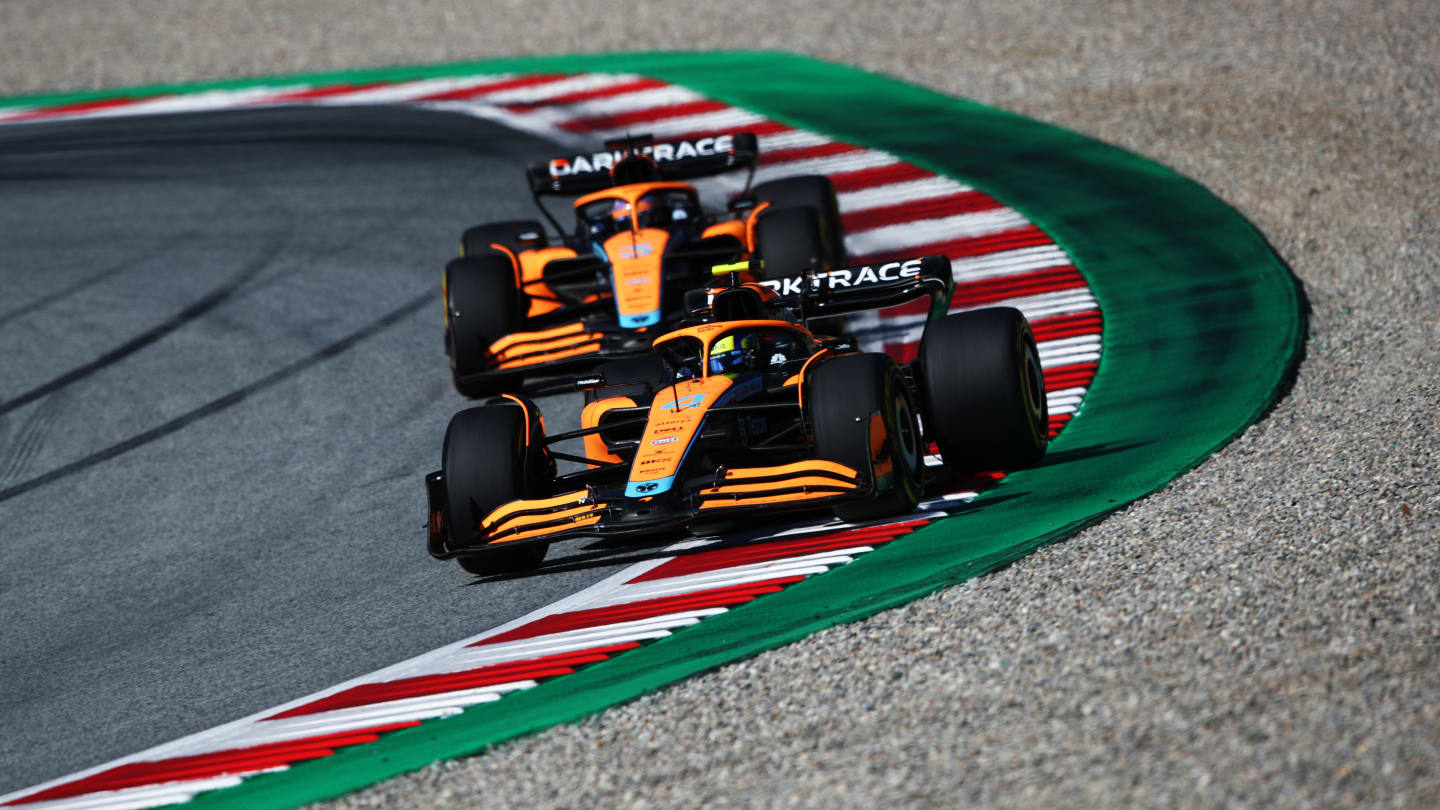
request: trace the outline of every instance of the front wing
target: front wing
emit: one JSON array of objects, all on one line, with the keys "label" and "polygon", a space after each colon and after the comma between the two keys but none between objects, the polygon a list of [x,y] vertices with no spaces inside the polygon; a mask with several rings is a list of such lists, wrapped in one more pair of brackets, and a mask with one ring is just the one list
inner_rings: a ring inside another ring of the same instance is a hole
[{"label": "front wing", "polygon": [[546,498],[515,500],[492,510],[481,522],[481,527],[473,538],[450,538],[443,528],[444,490],[440,472],[426,478],[431,514],[429,548],[434,557],[445,559],[486,549],[532,542],[550,542],[570,538],[645,534],[683,527],[698,519],[726,519],[781,512],[827,508],[845,502],[864,500],[874,496],[873,482],[853,468],[829,461],[810,460],[769,467],[720,468],[712,479],[683,492],[658,498],[624,496],[622,487],[592,487]]},{"label": "front wing", "polygon": [[539,330],[511,333],[491,344],[486,355],[487,367],[478,371],[455,375],[456,386],[463,392],[471,388],[486,391],[499,387],[519,386],[521,381],[565,376],[585,372],[603,361],[649,353],[652,334],[643,333],[576,320],[559,326]]}]

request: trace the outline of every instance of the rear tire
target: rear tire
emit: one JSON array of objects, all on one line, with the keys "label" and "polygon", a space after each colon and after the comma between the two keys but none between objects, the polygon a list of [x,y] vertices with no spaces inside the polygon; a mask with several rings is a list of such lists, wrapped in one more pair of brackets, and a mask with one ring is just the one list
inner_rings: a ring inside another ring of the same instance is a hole
[{"label": "rear tire", "polygon": [[846,261],[843,228],[833,184],[827,177],[815,175],[784,178],[759,184],[751,192],[756,203],[770,202],[773,209],[793,207],[810,207],[816,211],[819,219],[820,237],[829,267],[833,269],[843,267]]},{"label": "rear tire", "polygon": [[515,268],[509,257],[497,251],[489,250],[484,253],[452,260],[445,269],[444,302],[446,309],[446,345],[456,389],[465,396],[478,397],[497,393],[506,387],[501,379],[492,384],[462,384],[461,377],[486,369],[489,346],[497,340],[515,330],[521,321],[520,293],[515,286]]},{"label": "rear tire", "polygon": [[[849,466],[869,476],[873,468],[877,495],[870,501],[846,504],[834,508],[835,515],[850,523],[908,514],[918,502],[922,487],[923,451],[913,403],[898,366],[885,354],[843,355],[820,364],[811,374],[806,393],[818,457]],[[872,446],[870,423],[875,412],[882,414],[885,432],[880,448]]]},{"label": "rear tire", "polygon": [[465,231],[461,239],[462,256],[476,256],[492,250],[491,243],[499,243],[516,253],[538,241],[543,244],[545,240],[545,232],[540,222],[529,220],[511,220],[475,226]]},{"label": "rear tire", "polygon": [[1048,408],[1038,351],[1028,322],[1019,310],[1008,307],[996,307],[948,315],[928,326],[919,351],[927,432],[935,438],[945,462],[953,471],[965,473],[1000,470],[1013,471],[1033,464],[1043,456],[1048,442]]},{"label": "rear tire", "polygon": [[[442,463],[447,506],[445,517],[454,547],[462,547],[473,535],[484,517],[499,505],[533,494],[533,478],[544,475],[544,470],[535,471],[536,461],[525,444],[526,413],[516,404],[482,406],[461,411],[452,417],[445,436]],[[478,575],[506,574],[534,568],[542,562],[548,550],[547,543],[534,543],[457,558],[460,565],[467,572]]]},{"label": "rear tire", "polygon": [[818,271],[835,266],[827,257],[818,214],[813,207],[789,207],[761,212],[755,226],[755,253],[762,263],[755,277],[760,281],[787,278],[799,275],[812,267]]}]

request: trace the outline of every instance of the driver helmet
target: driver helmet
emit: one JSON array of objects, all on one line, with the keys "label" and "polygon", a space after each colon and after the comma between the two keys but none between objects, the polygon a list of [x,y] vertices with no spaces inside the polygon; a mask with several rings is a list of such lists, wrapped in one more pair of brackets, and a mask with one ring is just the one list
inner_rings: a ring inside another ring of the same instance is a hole
[{"label": "driver helmet", "polygon": [[709,355],[709,372],[713,375],[733,376],[746,371],[757,370],[760,366],[760,340],[754,332],[737,332],[720,338],[711,347]]},{"label": "driver helmet", "polygon": [[631,216],[639,216],[639,227],[646,227],[654,206],[653,202],[643,197],[632,207],[628,201],[621,199],[614,200],[611,212],[612,219],[617,230],[625,230],[631,228]]}]

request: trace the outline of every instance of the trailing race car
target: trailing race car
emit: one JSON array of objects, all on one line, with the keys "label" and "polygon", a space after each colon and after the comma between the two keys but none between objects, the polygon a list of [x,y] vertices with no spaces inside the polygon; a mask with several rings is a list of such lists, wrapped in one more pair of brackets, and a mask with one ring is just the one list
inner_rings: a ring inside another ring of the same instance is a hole
[{"label": "trailing race car", "polygon": [[[1025,317],[1013,307],[945,314],[954,285],[949,261],[940,255],[875,266],[805,274],[798,279],[743,282],[744,265],[716,268],[729,276],[729,285],[688,295],[688,322],[654,339],[652,354],[607,363],[573,384],[587,392],[579,430],[549,435],[535,403],[517,394],[455,414],[445,436],[441,470],[425,477],[429,503],[428,550],[439,559],[455,558],[472,574],[504,573],[539,565],[552,541],[570,537],[652,533],[684,529],[705,534],[786,511],[825,509],[850,522],[907,514],[933,476],[1025,467],[1040,458],[1048,443],[1046,398],[1036,345]],[[902,366],[885,354],[860,352],[850,340],[812,334],[808,319],[894,305],[923,296],[932,300],[917,362]],[[934,472],[922,462],[932,442],[938,446],[945,468]],[[559,452],[555,443],[583,438],[584,455]],[[557,459],[586,465],[583,470],[557,475]]]},{"label": "trailing race car", "polygon": [[[844,265],[843,237],[834,189],[824,176],[799,176],[758,184],[731,203],[725,212],[705,213],[695,187],[675,181],[744,168],[753,176],[758,147],[753,133],[740,133],[656,144],[646,135],[607,144],[608,151],[532,164],[527,174],[536,205],[559,235],[550,238],[539,221],[510,221],[472,227],[462,236],[462,257],[449,262],[444,272],[445,337],[454,383],[460,394],[476,397],[517,390],[541,391],[533,381],[589,368],[607,359],[649,352],[653,338],[683,317],[682,293],[707,284],[711,265],[757,258],[775,275]],[[567,231],[543,205],[542,195],[574,196],[575,226]]]}]

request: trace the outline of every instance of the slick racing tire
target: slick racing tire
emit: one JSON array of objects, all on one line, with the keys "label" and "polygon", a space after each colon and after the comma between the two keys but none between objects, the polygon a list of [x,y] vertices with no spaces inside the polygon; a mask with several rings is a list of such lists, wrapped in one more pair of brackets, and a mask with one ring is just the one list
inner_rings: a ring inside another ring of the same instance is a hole
[{"label": "slick racing tire", "polygon": [[837,266],[828,259],[821,230],[820,219],[815,209],[807,206],[764,210],[759,216],[755,226],[755,253],[762,263],[758,270],[753,270],[757,279],[763,281],[798,276],[810,268],[820,271]]},{"label": "slick racing tire", "polygon": [[443,293],[446,317],[446,346],[456,389],[464,396],[479,397],[497,393],[506,388],[504,379],[481,383],[463,381],[466,376],[485,370],[488,349],[495,341],[515,330],[521,320],[520,294],[515,286],[515,269],[509,257],[497,251],[488,250],[483,253],[452,260],[445,268]]},{"label": "slick racing tire", "polygon": [[[923,449],[914,406],[900,369],[888,355],[871,353],[841,356],[820,364],[810,375],[806,397],[818,457],[849,466],[872,478],[877,491],[872,500],[836,506],[835,515],[850,523],[906,514],[914,509],[922,492]],[[872,437],[871,422],[875,413],[880,414],[885,435]]]},{"label": "slick racing tire", "polygon": [[807,175],[780,179],[759,184],[752,189],[752,196],[756,203],[769,202],[774,210],[792,207],[810,207],[816,211],[819,219],[820,237],[828,267],[839,268],[845,266],[846,258],[843,229],[836,195],[830,180],[825,176]]},{"label": "slick racing tire", "polygon": [[461,248],[462,256],[477,256],[493,249],[491,245],[498,242],[517,254],[523,249],[538,243],[543,244],[545,240],[545,232],[542,225],[537,221],[529,220],[511,220],[475,226],[466,230],[461,239]]},{"label": "slick racing tire", "polygon": [[995,307],[948,315],[927,327],[919,352],[926,431],[938,444],[943,459],[953,472],[1012,471],[1034,464],[1043,456],[1048,442],[1048,411],[1043,374],[1033,334],[1023,313],[1012,307]]},{"label": "slick racing tire", "polygon": [[[526,466],[535,466],[526,444],[526,413],[520,406],[508,403],[482,406],[461,411],[452,417],[444,439],[442,467],[446,498],[446,520],[453,544],[460,547],[473,535],[486,515],[501,504],[531,495]],[[536,567],[543,561],[549,544],[533,543],[456,558],[461,567],[469,573],[483,576],[518,572]]]}]

